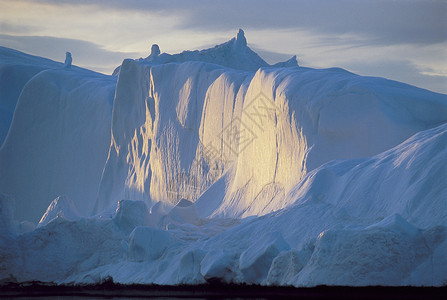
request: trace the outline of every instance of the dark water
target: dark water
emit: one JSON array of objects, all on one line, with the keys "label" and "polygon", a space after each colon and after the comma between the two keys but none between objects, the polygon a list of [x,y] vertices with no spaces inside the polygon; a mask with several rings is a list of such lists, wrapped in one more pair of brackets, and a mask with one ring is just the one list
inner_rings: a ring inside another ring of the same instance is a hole
[{"label": "dark water", "polygon": [[330,287],[324,286],[312,288],[270,287],[247,285],[217,284],[194,286],[164,286],[142,285],[120,285],[109,282],[101,285],[79,286],[61,286],[38,283],[14,284],[0,285],[0,299],[45,299],[56,300],[87,299],[92,300],[101,299],[161,299],[166,300],[189,299],[233,299],[318,299],[447,299],[447,287],[435,288],[393,287]]},{"label": "dark water", "polygon": [[[147,299],[160,300],[176,300],[193,299],[200,300],[211,299],[209,298],[188,298],[180,297],[182,298],[175,297],[177,298],[167,297],[112,297],[96,297],[80,296],[82,297],[76,296],[42,296],[34,297],[28,296],[30,297],[15,297],[10,299],[26,300],[31,299],[35,299],[64,300],[73,300],[77,299],[82,300],[103,300],[107,299],[118,300],[128,300],[126,299],[133,300]],[[238,298],[231,298],[233,300]],[[245,298],[239,298],[240,299],[247,299]],[[217,299],[215,298],[210,298],[213,299]],[[219,299],[223,299],[225,298],[221,298]]]}]

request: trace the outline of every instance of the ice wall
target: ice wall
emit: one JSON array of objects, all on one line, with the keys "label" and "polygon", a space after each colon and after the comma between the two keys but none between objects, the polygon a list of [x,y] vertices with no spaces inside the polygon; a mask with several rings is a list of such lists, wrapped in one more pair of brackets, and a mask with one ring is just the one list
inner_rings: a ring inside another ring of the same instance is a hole
[{"label": "ice wall", "polygon": [[416,132],[447,122],[447,104],[445,96],[385,79],[362,77],[340,69],[317,70],[299,67],[285,68],[263,68],[254,73],[230,69],[200,62],[152,65],[126,59],[122,67],[117,86],[112,126],[112,144],[101,183],[96,212],[112,207],[121,199],[143,200],[150,206],[159,201],[175,204],[183,198],[197,202],[200,214],[237,217],[264,214],[285,207],[284,197],[308,172],[331,160],[372,156],[395,146]]},{"label": "ice wall", "polygon": [[[215,65],[195,62],[149,66],[127,59],[122,66],[117,85],[112,122],[112,141],[99,192],[96,213],[116,204],[120,199],[145,200],[149,206],[158,201],[163,201],[175,204],[183,198],[194,200],[220,175],[228,162],[224,162],[207,153],[211,140],[217,138],[223,127],[233,119],[233,114],[240,115],[244,90],[243,85],[247,78],[251,78],[250,73],[238,72]],[[219,153],[223,151],[222,155],[232,155],[228,149],[222,150],[223,145],[215,142]]]}]

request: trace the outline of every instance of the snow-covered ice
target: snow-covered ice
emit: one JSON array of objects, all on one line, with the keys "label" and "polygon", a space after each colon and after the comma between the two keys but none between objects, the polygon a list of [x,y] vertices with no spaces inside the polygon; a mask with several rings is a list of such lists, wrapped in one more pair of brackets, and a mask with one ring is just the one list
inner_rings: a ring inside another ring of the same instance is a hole
[{"label": "snow-covered ice", "polygon": [[37,281],[64,283],[97,283],[107,278],[122,283],[189,284],[214,282],[304,286],[327,285],[414,285],[439,286],[447,284],[447,96],[383,78],[363,77],[338,68],[314,69],[299,66],[295,58],[270,66],[248,47],[244,33],[241,29],[235,38],[214,48],[172,54],[162,53],[155,43],[148,58],[127,59],[109,76],[31,56],[6,48],[0,48],[0,102],[4,140],[0,155],[0,280]]}]

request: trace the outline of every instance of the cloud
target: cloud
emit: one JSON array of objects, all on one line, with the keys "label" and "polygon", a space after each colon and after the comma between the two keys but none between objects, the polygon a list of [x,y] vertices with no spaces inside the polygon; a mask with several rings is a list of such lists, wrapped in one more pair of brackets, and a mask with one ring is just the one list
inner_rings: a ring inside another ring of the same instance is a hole
[{"label": "cloud", "polygon": [[364,62],[358,61],[350,64],[350,69],[355,72],[361,75],[368,76],[384,77],[393,80],[403,82],[437,92],[447,94],[447,76],[433,75],[424,72],[410,61],[408,60],[380,60],[382,61],[368,62]]},{"label": "cloud", "polygon": [[[358,34],[370,37],[372,43],[387,44],[409,43],[426,44],[440,43],[447,41],[447,2],[440,0],[426,0],[422,1],[408,0],[359,0],[318,0],[279,0],[275,1],[263,0],[240,0],[218,1],[197,0],[189,1],[174,0],[168,1],[140,1],[136,0],[126,1],[83,0],[74,2],[80,5],[94,5],[106,9],[115,9],[128,11],[151,12],[185,16],[183,22],[176,25],[178,29],[190,28],[202,31],[224,31],[233,30],[237,27],[260,30],[265,29],[293,29],[308,30],[322,34]],[[54,5],[73,5],[72,1],[43,0],[38,2],[52,3]]]},{"label": "cloud", "polygon": [[124,58],[135,58],[139,54],[135,53],[114,52],[102,49],[100,46],[93,43],[79,40],[41,36],[15,36],[0,34],[0,44],[7,47],[52,59],[63,63],[65,59],[65,52],[68,51],[72,53],[73,60],[73,64],[82,67],[109,74],[118,66],[120,65]]},{"label": "cloud", "polygon": [[[315,35],[335,36],[346,35],[362,36],[371,45],[417,44],[423,45],[447,42],[447,2],[442,0],[426,0],[422,1],[412,0],[321,0],[317,1],[311,0],[237,0],[219,1],[197,0],[186,1],[180,0],[130,0],[126,1],[112,0],[81,0],[77,1],[61,0],[51,0],[19,1],[3,0],[5,14],[1,17],[5,20],[18,21],[22,24],[44,27],[35,16],[45,15],[45,23],[52,28],[37,30],[38,35],[56,35],[56,32],[64,32],[64,37],[79,39],[86,39],[86,31],[90,28],[93,33],[101,29],[104,37],[96,37],[101,45],[105,39],[111,40],[113,36],[120,35],[124,42],[131,43],[141,31],[146,30],[149,35],[162,39],[164,35],[169,35],[172,31],[193,32],[205,34],[235,31],[239,28],[252,31],[271,30],[307,31]],[[88,40],[95,42],[95,37],[89,35]],[[3,33],[14,34],[2,28]],[[18,6],[20,11],[14,10]],[[24,17],[17,18],[18,14]]]},{"label": "cloud", "polygon": [[265,50],[255,45],[249,44],[248,46],[254,51],[268,63],[273,64],[284,61],[289,60],[293,55],[278,52]]},{"label": "cloud", "polygon": [[30,31],[18,33],[10,30],[6,27],[0,27],[0,33],[12,35],[43,36],[48,36],[88,41],[102,46],[109,51],[136,52],[146,50],[150,46],[145,41],[149,38],[163,36],[173,32],[173,27],[182,22],[182,17],[174,14],[167,15],[138,11],[113,9],[103,6],[64,4],[51,5],[34,1],[23,1],[1,0],[0,5],[0,20],[12,26],[19,25],[28,27]]},{"label": "cloud", "polygon": [[16,34],[23,34],[31,31],[34,30],[35,26],[30,26],[19,24],[12,24],[4,21],[0,21],[0,27],[2,32],[8,32]]},{"label": "cloud", "polygon": [[[249,31],[247,35],[248,41],[252,41],[256,48],[263,48],[271,52],[276,52],[280,48],[282,53],[289,55],[297,54],[298,63],[302,66],[318,68],[340,67],[361,75],[379,76],[407,83],[442,93],[447,93],[447,46],[447,42],[429,45],[414,45],[408,44],[386,45],[369,45],[366,38],[359,36],[347,34],[334,37],[330,35],[314,35],[306,31],[270,30],[263,30],[256,32]],[[269,45],[262,44],[262,40],[269,40]]]}]

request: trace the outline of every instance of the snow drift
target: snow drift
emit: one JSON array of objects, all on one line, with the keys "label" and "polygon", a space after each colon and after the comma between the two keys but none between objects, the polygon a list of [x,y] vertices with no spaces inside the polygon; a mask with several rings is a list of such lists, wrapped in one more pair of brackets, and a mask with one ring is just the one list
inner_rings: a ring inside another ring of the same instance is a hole
[{"label": "snow drift", "polygon": [[[381,78],[362,77],[338,68],[320,70],[298,67],[295,59],[271,67],[250,49],[241,30],[235,39],[210,49],[163,55],[155,45],[149,58],[136,60],[126,59],[116,71],[119,79],[78,69],[56,68],[39,73],[25,84],[17,104],[8,137],[0,151],[0,191],[13,196],[0,196],[0,256],[3,262],[0,268],[0,279],[37,280],[61,283],[94,283],[110,277],[121,283],[191,284],[219,281],[224,282],[306,286],[320,285],[444,285],[447,280],[445,252],[447,248],[447,183],[445,179],[447,172],[447,96]],[[36,228],[28,221],[36,222],[44,215]]]}]

